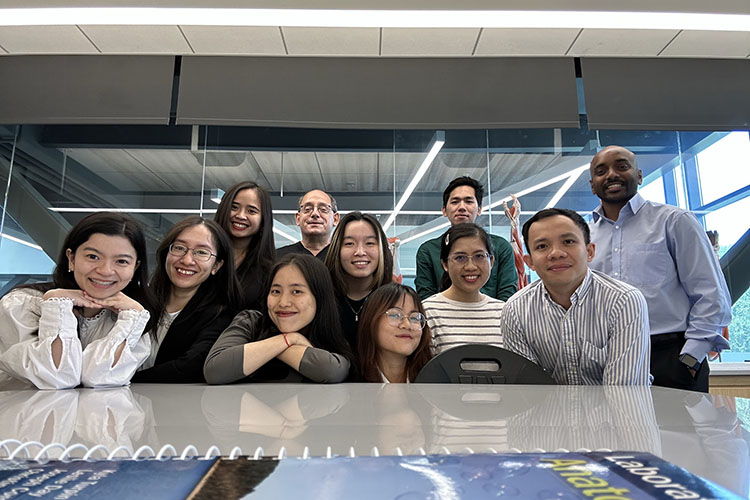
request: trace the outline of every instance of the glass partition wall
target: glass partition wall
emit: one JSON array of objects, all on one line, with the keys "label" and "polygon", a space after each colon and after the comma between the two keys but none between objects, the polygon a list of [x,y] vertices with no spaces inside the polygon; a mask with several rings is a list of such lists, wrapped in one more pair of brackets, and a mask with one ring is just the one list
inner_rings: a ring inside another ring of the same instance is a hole
[{"label": "glass partition wall", "polygon": [[[588,164],[600,146],[619,144],[635,152],[643,175],[642,195],[651,200],[676,205],[693,211],[707,230],[718,231],[720,256],[725,254],[748,230],[747,215],[750,211],[750,138],[747,132],[616,131],[573,129],[415,130],[345,130],[196,126],[0,126],[0,184],[3,188],[0,251],[0,284],[3,294],[18,284],[49,279],[60,244],[70,226],[92,211],[113,210],[128,212],[145,224],[151,252],[169,227],[190,213],[212,218],[222,194],[231,184],[251,179],[267,189],[272,197],[276,246],[284,246],[301,238],[294,219],[300,195],[311,189],[324,189],[336,198],[341,213],[359,209],[376,215],[390,237],[400,239],[399,262],[405,284],[413,284],[416,252],[422,242],[440,235],[448,225],[441,212],[443,191],[452,178],[468,174],[486,186],[482,213],[477,223],[508,240],[510,227],[502,206],[512,193],[520,197],[522,223],[536,211],[553,206],[573,209],[588,218],[598,203],[589,186]],[[750,352],[750,300],[746,292],[734,303],[730,337],[733,351]]]}]

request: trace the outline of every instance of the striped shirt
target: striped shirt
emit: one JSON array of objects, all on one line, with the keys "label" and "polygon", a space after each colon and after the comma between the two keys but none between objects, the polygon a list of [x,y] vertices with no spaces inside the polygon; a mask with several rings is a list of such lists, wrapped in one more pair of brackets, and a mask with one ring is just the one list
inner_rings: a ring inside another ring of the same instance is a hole
[{"label": "striped shirt", "polygon": [[635,288],[601,273],[589,270],[583,281],[571,297],[571,305],[568,311],[551,299],[540,279],[517,293],[505,305],[502,320],[506,348],[521,355],[547,369],[559,384],[588,385],[603,384],[614,385],[649,384],[650,345],[648,311],[644,296]]},{"label": "striped shirt", "polygon": [[446,298],[441,292],[423,301],[427,322],[433,335],[433,347],[435,354],[457,346],[472,343],[491,344],[500,347],[504,344],[500,322],[501,312],[505,303],[500,300],[482,294],[482,299],[478,302],[460,302]]}]

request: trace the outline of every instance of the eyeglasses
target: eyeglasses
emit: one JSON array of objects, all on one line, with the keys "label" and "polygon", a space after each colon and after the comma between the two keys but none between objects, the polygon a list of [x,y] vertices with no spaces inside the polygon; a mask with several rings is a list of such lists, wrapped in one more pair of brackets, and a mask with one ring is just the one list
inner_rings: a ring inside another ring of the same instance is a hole
[{"label": "eyeglasses", "polygon": [[479,266],[491,261],[492,256],[486,252],[482,252],[471,255],[459,254],[449,256],[448,259],[456,264],[461,266],[465,266],[469,262],[470,258],[474,265]]},{"label": "eyeglasses", "polygon": [[311,215],[316,209],[320,215],[326,215],[330,214],[333,210],[332,205],[325,205],[318,205],[316,206],[312,205],[308,205],[300,206],[299,209],[300,212],[306,215]]},{"label": "eyeglasses", "polygon": [[200,261],[207,262],[213,257],[217,257],[217,255],[210,252],[209,250],[200,248],[196,249],[193,249],[180,244],[170,244],[168,252],[173,255],[181,257],[186,255],[190,250],[192,253],[192,255],[195,260]]},{"label": "eyeglasses", "polygon": [[407,316],[399,309],[391,308],[384,313],[389,324],[395,327],[399,326],[404,318],[408,319],[410,329],[415,330],[420,330],[424,328],[426,321],[425,317],[420,312],[414,312]]}]

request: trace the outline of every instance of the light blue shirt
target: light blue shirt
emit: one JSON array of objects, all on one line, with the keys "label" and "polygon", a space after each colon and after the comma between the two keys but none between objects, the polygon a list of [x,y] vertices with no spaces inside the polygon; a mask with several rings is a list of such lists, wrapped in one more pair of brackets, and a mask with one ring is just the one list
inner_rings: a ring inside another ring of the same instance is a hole
[{"label": "light blue shirt", "polygon": [[620,211],[617,222],[607,219],[600,204],[594,211],[590,225],[592,242],[596,245],[594,258],[590,267],[637,287],[644,295],[648,304],[651,335],[684,331],[686,340],[681,352],[690,354],[701,362],[711,350],[719,351],[730,346],[721,335],[721,329],[731,321],[731,299],[719,262],[703,228],[693,214],[677,207],[650,202],[637,193]]},{"label": "light blue shirt", "polygon": [[649,383],[650,342],[647,305],[643,296],[636,288],[600,273],[588,270],[586,276],[571,297],[571,305],[567,310],[551,299],[542,281],[538,280],[516,293],[506,302],[501,319],[502,329],[506,348],[547,369],[558,384],[583,385],[645,385]]}]

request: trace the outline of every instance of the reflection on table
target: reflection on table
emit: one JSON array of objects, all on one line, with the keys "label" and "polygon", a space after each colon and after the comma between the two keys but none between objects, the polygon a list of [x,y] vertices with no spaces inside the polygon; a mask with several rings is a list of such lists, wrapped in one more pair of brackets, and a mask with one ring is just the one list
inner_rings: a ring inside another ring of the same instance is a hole
[{"label": "reflection on table", "polygon": [[[246,454],[299,456],[492,452],[608,449],[651,452],[746,496],[750,487],[750,457],[748,434],[737,416],[734,398],[659,388],[635,387],[529,386],[381,384],[259,384],[222,386],[146,384],[107,390],[82,389],[63,391],[9,390],[0,387],[0,438],[72,445],[79,442],[90,448],[101,443],[111,451],[122,445],[133,451],[145,445],[156,452],[168,443],[179,453],[192,444],[201,455],[215,445],[226,456],[237,446]],[[0,455],[12,453],[13,444],[0,449]],[[80,456],[86,451],[76,450],[72,455]]]}]

